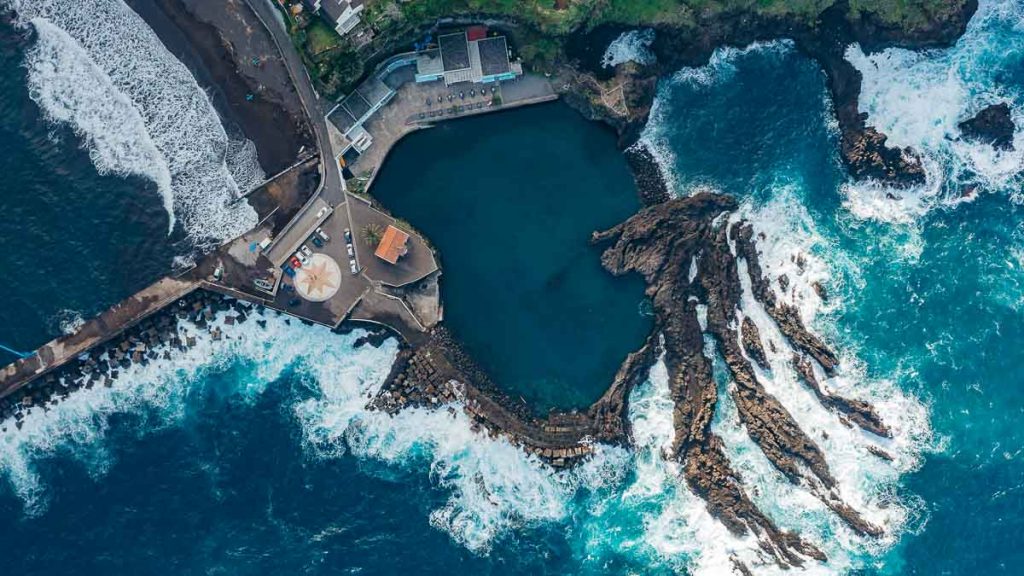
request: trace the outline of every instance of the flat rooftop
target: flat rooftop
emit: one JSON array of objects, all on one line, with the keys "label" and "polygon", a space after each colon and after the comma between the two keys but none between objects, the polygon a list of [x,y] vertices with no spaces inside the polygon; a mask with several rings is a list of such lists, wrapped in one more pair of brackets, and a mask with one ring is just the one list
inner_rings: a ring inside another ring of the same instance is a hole
[{"label": "flat rooftop", "polygon": [[481,69],[483,76],[490,76],[508,73],[511,68],[508,53],[506,41],[504,37],[499,36],[497,37],[485,38],[477,42],[480,57]]},{"label": "flat rooftop", "polygon": [[346,109],[357,121],[370,111],[372,105],[357,90],[345,98],[342,102],[342,107]]},{"label": "flat rooftop", "polygon": [[446,72],[468,69],[470,66],[469,47],[465,32],[460,32],[441,36],[438,39],[444,70]]}]

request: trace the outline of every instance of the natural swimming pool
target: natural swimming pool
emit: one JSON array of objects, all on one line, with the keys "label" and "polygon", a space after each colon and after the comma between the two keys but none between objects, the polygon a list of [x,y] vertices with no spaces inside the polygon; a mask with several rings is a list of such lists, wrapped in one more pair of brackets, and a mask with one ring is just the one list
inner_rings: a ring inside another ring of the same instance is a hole
[{"label": "natural swimming pool", "polygon": [[408,136],[394,148],[370,191],[385,207],[423,232],[438,249],[443,267],[442,288],[446,324],[494,380],[514,397],[520,396],[540,411],[552,407],[583,407],[597,399],[610,383],[625,356],[640,346],[652,327],[652,319],[642,314],[643,284],[639,277],[614,278],[600,267],[600,249],[589,245],[590,232],[615,225],[639,209],[635,183],[610,131],[558,103],[449,122]]}]

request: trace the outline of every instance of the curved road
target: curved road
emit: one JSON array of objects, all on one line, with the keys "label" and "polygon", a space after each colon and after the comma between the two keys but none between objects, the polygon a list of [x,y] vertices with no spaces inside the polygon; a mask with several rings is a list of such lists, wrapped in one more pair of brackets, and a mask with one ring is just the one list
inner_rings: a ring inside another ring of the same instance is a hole
[{"label": "curved road", "polygon": [[340,206],[345,200],[345,194],[339,171],[335,163],[326,123],[324,104],[333,105],[333,103],[322,99],[315,92],[303,62],[284,26],[283,18],[270,0],[245,0],[246,4],[252,9],[272,36],[290,76],[311,125],[316,135],[321,160],[325,175],[320,196],[334,206]]}]

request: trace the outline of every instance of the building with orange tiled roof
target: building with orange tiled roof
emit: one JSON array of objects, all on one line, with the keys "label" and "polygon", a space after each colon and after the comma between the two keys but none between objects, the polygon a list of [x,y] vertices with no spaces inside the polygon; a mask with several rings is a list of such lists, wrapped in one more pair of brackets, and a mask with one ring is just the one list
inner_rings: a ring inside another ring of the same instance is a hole
[{"label": "building with orange tiled roof", "polygon": [[375,252],[375,255],[383,260],[392,264],[396,264],[399,258],[403,256],[407,253],[407,242],[410,235],[390,224],[385,231]]}]

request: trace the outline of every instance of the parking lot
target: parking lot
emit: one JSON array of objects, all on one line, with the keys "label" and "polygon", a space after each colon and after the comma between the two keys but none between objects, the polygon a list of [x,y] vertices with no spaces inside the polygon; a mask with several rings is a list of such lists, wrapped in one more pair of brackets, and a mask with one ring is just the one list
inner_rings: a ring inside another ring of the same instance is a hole
[{"label": "parking lot", "polygon": [[349,268],[349,259],[344,234],[345,229],[351,229],[345,204],[337,207],[328,219],[319,226],[331,239],[325,242],[321,240],[322,246],[317,246],[313,239],[315,233],[311,230],[302,244],[314,253],[323,253],[334,259],[341,269],[341,278],[337,293],[328,300],[321,302],[310,302],[300,297],[294,287],[294,279],[285,273],[274,303],[279,308],[329,326],[337,325],[371,285],[362,275],[353,275]]}]

